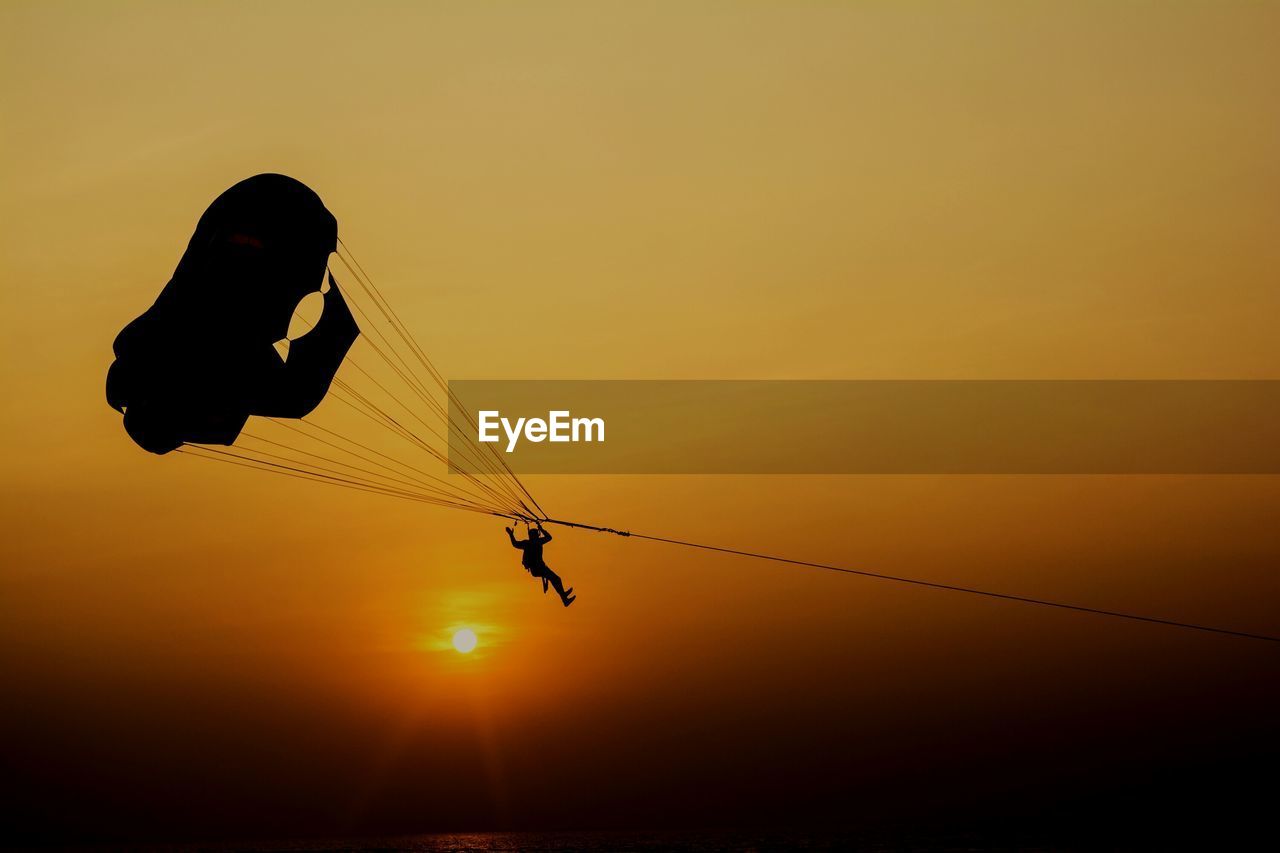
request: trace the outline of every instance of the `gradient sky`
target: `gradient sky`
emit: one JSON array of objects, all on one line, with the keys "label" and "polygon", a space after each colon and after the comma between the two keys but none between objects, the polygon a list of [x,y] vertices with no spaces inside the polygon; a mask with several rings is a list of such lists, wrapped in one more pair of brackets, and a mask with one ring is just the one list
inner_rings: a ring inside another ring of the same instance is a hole
[{"label": "gradient sky", "polygon": [[[130,3],[6,2],[0,9],[0,382],[6,390],[0,422],[0,675],[7,821],[62,837],[180,838],[545,826],[652,827],[743,822],[855,822],[871,816],[1018,815],[1071,803],[1120,804],[1154,790],[1234,800],[1233,774],[1276,758],[1279,658],[1265,645],[978,600],[591,534],[560,533],[547,558],[581,595],[569,612],[538,595],[494,520],[139,451],[102,397],[113,336],[160,292],[205,206],[235,180],[263,171],[287,172],[314,187],[339,219],[341,233],[448,377],[466,378],[1277,378],[1280,244],[1279,6],[1269,3]],[[1260,477],[545,477],[526,480],[552,514],[660,534],[1268,633],[1280,633],[1280,481]],[[482,645],[468,658],[440,648],[453,625],[474,625]]]}]

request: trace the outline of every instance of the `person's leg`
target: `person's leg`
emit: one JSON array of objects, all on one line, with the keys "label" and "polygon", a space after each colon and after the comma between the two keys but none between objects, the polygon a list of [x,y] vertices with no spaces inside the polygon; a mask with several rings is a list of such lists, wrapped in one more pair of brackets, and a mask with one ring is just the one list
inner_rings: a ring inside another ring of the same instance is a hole
[{"label": "person's leg", "polygon": [[570,605],[575,599],[572,588],[566,590],[560,577],[543,563],[538,569],[539,575],[543,580],[544,584],[549,583],[555,590],[566,607]]},{"label": "person's leg", "polygon": [[561,578],[553,571],[548,568],[544,568],[543,580],[549,583],[563,599],[566,595]]}]

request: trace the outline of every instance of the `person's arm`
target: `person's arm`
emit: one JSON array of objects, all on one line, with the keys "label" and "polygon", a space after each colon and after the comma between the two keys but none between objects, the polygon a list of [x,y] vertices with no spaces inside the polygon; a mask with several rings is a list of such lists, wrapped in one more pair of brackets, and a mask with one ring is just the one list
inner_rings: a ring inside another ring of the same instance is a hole
[{"label": "person's arm", "polygon": [[512,547],[519,549],[521,548],[521,543],[516,540],[513,532],[512,528],[506,526],[505,530],[508,536],[511,543]]},{"label": "person's arm", "polygon": [[537,527],[541,535],[543,543],[549,542],[553,538],[550,533],[546,531],[543,527],[541,523],[537,523]]}]

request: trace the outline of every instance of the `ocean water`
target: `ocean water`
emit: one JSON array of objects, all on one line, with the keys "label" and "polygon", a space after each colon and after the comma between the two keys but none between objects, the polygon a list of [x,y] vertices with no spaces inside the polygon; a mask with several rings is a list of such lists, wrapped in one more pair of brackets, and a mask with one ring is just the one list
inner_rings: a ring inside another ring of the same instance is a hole
[{"label": "ocean water", "polygon": [[479,853],[503,853],[507,851],[586,851],[590,853],[648,853],[652,851],[672,851],[676,853],[712,853],[716,851],[766,851],[787,850],[810,851],[946,851],[1005,850],[1032,851],[1064,850],[1073,848],[1012,842],[994,844],[977,837],[897,837],[893,834],[836,833],[709,831],[703,832],[539,832],[435,834],[356,839],[322,839],[288,842],[276,841],[210,845],[189,845],[145,848],[156,853],[250,853],[254,851],[280,851],[284,853],[317,853],[321,851],[354,851],[358,853],[377,853],[381,851],[475,851]]}]

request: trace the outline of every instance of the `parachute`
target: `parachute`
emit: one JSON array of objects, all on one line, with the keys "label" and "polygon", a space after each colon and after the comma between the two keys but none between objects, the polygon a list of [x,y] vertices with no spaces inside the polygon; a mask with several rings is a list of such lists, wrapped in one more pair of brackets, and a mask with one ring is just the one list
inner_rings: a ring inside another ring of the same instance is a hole
[{"label": "parachute", "polygon": [[[1280,637],[871,571],[550,518],[491,444],[478,444],[477,425],[383,295],[338,236],[336,220],[315,192],[294,178],[266,173],[239,182],[217,198],[201,217],[174,274],[152,306],[118,334],[106,384],[107,402],[122,414],[126,432],[140,447],[157,454],[177,453],[326,484],[531,523],[550,524],[936,590],[1280,644]],[[323,293],[323,313],[301,336],[289,336],[302,300],[316,292]],[[344,294],[329,266],[335,257],[357,288]],[[450,446],[464,463],[448,478]],[[378,428],[376,437],[365,436],[370,422]]]},{"label": "parachute", "polygon": [[[301,478],[521,520],[536,518],[542,510],[492,447],[477,444],[470,415],[455,401],[451,410],[447,384],[339,239],[337,220],[313,190],[289,176],[264,173],[239,182],[217,197],[202,215],[177,268],[153,305],[118,334],[106,383],[107,402],[123,415],[124,430],[143,449],[162,455],[175,451]],[[315,293],[323,293],[321,317],[300,336],[288,337],[302,300]],[[469,466],[483,473],[445,478],[425,466],[446,464],[450,436]],[[328,425],[310,416],[330,398],[362,417]],[[329,265],[336,256],[364,295],[344,295]],[[364,436],[370,420],[394,447],[376,447],[377,439]]]},{"label": "parachute", "polygon": [[327,288],[321,322],[282,359],[272,345],[285,337],[296,306],[306,294],[320,290],[329,255],[337,248],[337,222],[315,193],[301,183],[285,176],[266,174],[243,180],[219,196],[204,213],[173,275],[154,305],[117,335],[107,381],[107,401],[124,415],[124,427],[134,441],[148,451],[164,455],[186,443],[233,444],[251,415],[302,418],[318,406],[360,330],[336,286]]}]

